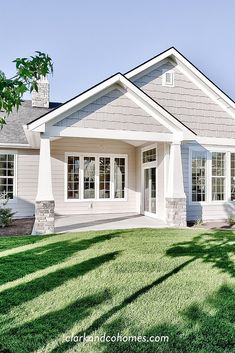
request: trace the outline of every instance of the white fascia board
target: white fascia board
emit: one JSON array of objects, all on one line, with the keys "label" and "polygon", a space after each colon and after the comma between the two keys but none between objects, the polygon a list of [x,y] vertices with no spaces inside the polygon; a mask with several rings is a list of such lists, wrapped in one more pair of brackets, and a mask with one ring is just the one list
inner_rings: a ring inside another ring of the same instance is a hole
[{"label": "white fascia board", "polygon": [[178,52],[175,49],[174,51],[174,56],[182,63],[187,67],[210,88],[219,96],[226,102],[234,109],[235,109],[235,103],[214,84],[206,77],[195,67],[185,58]]},{"label": "white fascia board", "polygon": [[28,149],[32,147],[28,144],[24,144],[10,143],[0,143],[0,148],[10,148],[8,149],[15,148],[19,148]]},{"label": "white fascia board", "polygon": [[[125,75],[129,79],[130,79],[158,64],[162,61],[167,59],[174,59],[177,64],[182,64],[188,69],[191,74],[191,79],[193,79],[192,73],[198,78],[201,83],[204,83],[204,91],[206,87],[211,90],[210,95],[212,92],[221,98],[223,102],[219,102],[217,97],[217,103],[221,106],[229,113],[229,108],[225,106],[225,101],[232,110],[230,116],[231,114],[235,118],[235,113],[232,109],[235,109],[235,103],[224,93],[214,84],[206,77],[194,66],[176,50],[174,48],[170,48],[170,49],[142,65],[132,70]],[[208,94],[208,90],[206,93]]]},{"label": "white fascia board", "polygon": [[136,76],[142,72],[146,70],[164,60],[170,56],[175,52],[174,48],[170,48],[170,49],[159,55],[151,60],[148,61],[142,65],[141,65],[125,74],[126,78],[130,79]]},{"label": "white fascia board", "polygon": [[191,131],[176,119],[156,102],[149,97],[124,76],[119,73],[110,79],[104,82],[87,92],[76,98],[48,114],[37,121],[29,125],[28,129],[37,132],[43,132],[50,131],[51,123],[61,119],[75,109],[78,109],[93,98],[99,96],[101,92],[105,92],[111,87],[115,87],[121,90],[123,88],[129,92],[122,92],[125,94],[129,94],[129,98],[142,108],[146,112],[173,133],[177,135],[177,139],[191,138],[195,135]]},{"label": "white fascia board", "polygon": [[140,89],[137,87],[130,81],[123,76],[121,76],[120,81],[124,86],[124,87],[128,89],[136,95],[137,99],[135,103],[140,105],[142,102],[142,109],[144,110],[164,126],[168,128],[172,133],[177,133],[182,132],[184,134],[184,138],[187,138],[195,136],[192,132],[179,121],[168,112],[156,102],[147,95]]},{"label": "white fascia board", "polygon": [[234,146],[235,148],[235,139],[223,138],[205,137],[196,136],[194,140],[195,141],[200,144],[203,145],[214,145],[219,147],[220,146]]},{"label": "white fascia board", "polygon": [[34,148],[36,149],[40,147],[40,132],[37,132],[28,130],[26,125],[23,125],[23,129],[25,133],[27,140],[29,144],[29,147]]},{"label": "white fascia board", "polygon": [[[204,81],[195,74],[187,67],[186,67],[184,63],[177,59],[177,69],[187,77],[201,90],[211,99],[225,111],[233,118],[235,118],[235,111],[233,107],[226,102],[225,101],[221,96],[209,87],[208,86]],[[174,63],[173,59],[171,63]],[[204,77],[203,74],[202,77]]]},{"label": "white fascia board", "polygon": [[142,132],[143,131],[129,131],[121,130],[101,129],[83,128],[73,127],[68,127],[54,126],[48,128],[46,132],[45,136],[52,137],[73,137],[103,139],[127,140],[134,141],[159,141],[172,142],[175,138],[174,134],[168,133]]},{"label": "white fascia board", "polygon": [[108,87],[118,82],[121,76],[119,73],[114,76],[101,83],[87,91],[77,97],[66,103],[37,120],[29,124],[27,127],[29,130],[33,130],[37,128],[41,125],[46,123],[67,111],[78,105],[82,102],[86,100],[107,88]]}]

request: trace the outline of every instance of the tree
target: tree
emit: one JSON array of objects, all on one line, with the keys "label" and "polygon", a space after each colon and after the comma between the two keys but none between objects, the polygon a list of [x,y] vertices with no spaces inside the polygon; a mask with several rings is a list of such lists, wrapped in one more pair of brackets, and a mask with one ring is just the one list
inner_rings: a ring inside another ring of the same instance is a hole
[{"label": "tree", "polygon": [[12,112],[15,107],[18,110],[21,104],[23,94],[28,91],[32,92],[32,90],[38,90],[37,82],[43,75],[43,77],[53,72],[53,66],[52,59],[46,54],[36,50],[36,55],[32,56],[29,58],[17,58],[13,61],[16,66],[16,74],[11,78],[6,78],[5,72],[0,71],[0,127],[2,128],[6,121],[7,116]]}]

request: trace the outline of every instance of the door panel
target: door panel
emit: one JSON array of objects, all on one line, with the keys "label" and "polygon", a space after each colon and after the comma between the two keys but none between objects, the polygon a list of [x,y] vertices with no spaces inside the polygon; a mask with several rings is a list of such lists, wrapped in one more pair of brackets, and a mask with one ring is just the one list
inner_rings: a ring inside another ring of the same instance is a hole
[{"label": "door panel", "polygon": [[156,167],[152,168],[148,168],[144,169],[144,211],[147,212],[156,214]]}]

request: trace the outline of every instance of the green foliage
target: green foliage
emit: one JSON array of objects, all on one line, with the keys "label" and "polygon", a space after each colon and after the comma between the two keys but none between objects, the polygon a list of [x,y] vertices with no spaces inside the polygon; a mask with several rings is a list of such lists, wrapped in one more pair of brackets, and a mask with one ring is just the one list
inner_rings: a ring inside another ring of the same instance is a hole
[{"label": "green foliage", "polygon": [[14,108],[18,109],[21,104],[21,100],[24,93],[28,91],[37,90],[37,80],[41,77],[53,72],[53,66],[52,59],[46,54],[36,50],[36,55],[29,58],[17,58],[13,61],[16,66],[16,72],[15,76],[9,79],[5,77],[7,76],[0,70],[0,110],[4,113],[0,118],[0,123],[1,129],[6,122],[6,117],[11,113]]},{"label": "green foliage", "polygon": [[12,224],[13,220],[13,217],[15,213],[13,212],[12,212],[11,208],[0,208],[0,226],[3,228],[8,226]]},{"label": "green foliage", "polygon": [[235,215],[231,215],[228,219],[228,224],[231,226],[235,225]]}]

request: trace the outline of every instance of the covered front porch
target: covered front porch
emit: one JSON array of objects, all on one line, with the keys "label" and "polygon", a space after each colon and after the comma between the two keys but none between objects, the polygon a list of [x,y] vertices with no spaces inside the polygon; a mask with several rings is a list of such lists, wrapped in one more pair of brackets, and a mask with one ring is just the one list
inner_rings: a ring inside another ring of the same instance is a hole
[{"label": "covered front porch", "polygon": [[[164,224],[172,226],[186,226],[186,199],[184,188],[181,154],[181,145],[184,140],[189,140],[194,137],[192,133],[160,106],[138,89],[124,77],[117,75],[103,84],[76,98],[29,125],[27,129],[28,138],[31,144],[40,147],[38,186],[35,209],[36,220],[34,230],[36,234],[54,233],[54,215],[70,217],[74,214],[78,215],[74,226],[79,230],[78,219],[83,223],[83,217],[89,217],[95,221],[99,214],[103,215],[101,220],[103,224],[108,214],[132,213],[151,217],[150,223],[157,225],[159,220]],[[128,222],[128,227],[146,219],[137,216],[134,222]],[[117,226],[115,221],[109,222],[109,227]],[[56,229],[60,228],[58,218]]]}]

